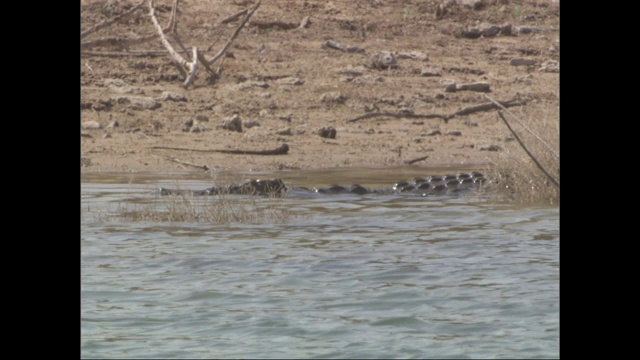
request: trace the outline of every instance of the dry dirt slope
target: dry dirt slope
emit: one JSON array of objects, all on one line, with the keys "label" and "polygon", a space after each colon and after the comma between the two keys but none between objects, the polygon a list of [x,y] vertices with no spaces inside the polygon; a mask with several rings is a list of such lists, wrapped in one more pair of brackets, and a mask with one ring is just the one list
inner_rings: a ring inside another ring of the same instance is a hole
[{"label": "dry dirt slope", "polygon": [[[528,101],[526,105],[510,109],[527,122],[541,121],[556,136],[559,122],[559,73],[539,71],[544,61],[559,60],[559,3],[552,1],[483,0],[477,9],[451,4],[441,16],[435,16],[441,1],[397,0],[323,1],[265,0],[230,48],[220,76],[211,78],[203,70],[190,89],[182,89],[180,76],[167,54],[156,54],[164,49],[158,40],[122,49],[115,47],[83,48],[81,60],[81,125],[90,122],[99,129],[82,128],[81,147],[83,171],[200,171],[195,167],[168,161],[167,157],[213,169],[262,170],[354,166],[383,166],[404,164],[408,160],[429,156],[412,166],[475,165],[500,162],[519,149],[494,111],[457,116],[446,123],[440,119],[375,117],[354,122],[346,121],[369,111],[422,114],[450,114],[468,106],[487,102],[482,92],[468,91],[445,92],[447,82],[465,83],[486,82],[490,84],[489,96],[504,101],[518,96]],[[240,22],[220,23],[222,19],[256,2],[236,0],[180,0],[178,31],[185,45],[206,49],[208,58],[215,54]],[[82,1],[81,30],[128,10],[138,1]],[[146,9],[135,17],[94,33],[82,41],[115,36],[128,38],[155,33]],[[286,142],[290,147],[289,154],[278,156],[235,155],[158,149],[157,146],[198,149],[273,149]],[[510,34],[473,38],[463,36],[466,30],[481,23],[514,25]],[[371,55],[377,51],[395,52],[398,66],[387,70],[371,67]],[[220,129],[219,122],[237,114],[244,125],[241,132]],[[157,0],[158,16],[160,23],[167,24],[172,1]],[[362,48],[364,52],[346,52],[322,46],[329,40]],[[121,99],[134,96],[154,99],[151,109]],[[320,137],[317,131],[326,126],[338,130],[335,139]],[[173,101],[162,96],[168,91],[185,97],[186,101]],[[532,61],[533,65],[512,66],[513,57]],[[311,23],[301,30],[296,27],[308,15]],[[418,58],[402,58],[398,55],[412,52]]]}]

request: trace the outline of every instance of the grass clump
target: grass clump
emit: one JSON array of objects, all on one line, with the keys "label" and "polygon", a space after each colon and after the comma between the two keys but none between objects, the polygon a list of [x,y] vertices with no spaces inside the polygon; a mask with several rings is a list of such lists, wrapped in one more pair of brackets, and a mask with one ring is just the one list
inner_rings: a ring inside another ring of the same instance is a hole
[{"label": "grass clump", "polygon": [[195,196],[188,194],[160,196],[148,199],[125,200],[120,202],[115,211],[101,211],[97,213],[96,220],[104,222],[123,220],[137,222],[195,222],[218,223],[250,223],[281,222],[293,217],[292,213],[286,206],[282,198],[272,197],[264,197],[248,195],[238,195],[220,194],[208,196]]},{"label": "grass clump", "polygon": [[[499,200],[524,204],[559,204],[560,196],[560,159],[559,142],[560,138],[559,115],[559,108],[555,106],[545,106],[541,104],[536,104],[516,109],[512,108],[507,112],[503,113],[505,119],[536,161],[526,152],[515,136],[508,132],[502,154],[501,159],[488,170],[489,181],[486,187],[497,194]],[[540,166],[547,172],[541,171]]]}]

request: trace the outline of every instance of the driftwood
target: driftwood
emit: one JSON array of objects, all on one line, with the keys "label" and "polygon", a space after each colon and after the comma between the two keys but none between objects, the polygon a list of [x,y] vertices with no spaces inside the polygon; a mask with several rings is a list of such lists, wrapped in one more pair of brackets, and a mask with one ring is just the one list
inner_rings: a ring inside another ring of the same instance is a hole
[{"label": "driftwood", "polygon": [[501,111],[499,111],[498,114],[512,134],[513,134],[515,138],[522,147],[527,154],[534,162],[537,166],[547,177],[559,190],[560,188],[560,183],[547,172],[546,170],[530,152],[521,140],[516,133],[511,127],[505,118]]},{"label": "driftwood", "polygon": [[[364,119],[375,117],[383,116],[399,118],[424,118],[429,119],[436,118],[443,119],[447,124],[449,119],[459,116],[471,114],[476,112],[492,110],[499,107],[493,103],[486,103],[484,104],[476,105],[463,108],[452,114],[421,114],[407,113],[399,112],[401,113],[383,112],[372,112],[361,115],[346,121],[349,122],[353,122]],[[512,100],[496,102],[504,107],[508,107],[520,105],[524,105],[527,101],[520,99],[512,99]]]},{"label": "driftwood", "polygon": [[150,149],[155,149],[174,150],[181,151],[204,152],[213,152],[230,154],[253,155],[283,155],[287,154],[289,150],[289,147],[286,143],[275,149],[271,150],[260,150],[256,151],[252,150],[238,150],[216,149],[204,149],[182,148],[159,146],[154,146]]},{"label": "driftwood", "polygon": [[422,157],[410,160],[406,160],[405,163],[410,165],[420,161],[426,160],[428,157],[428,155]]},{"label": "driftwood", "polygon": [[177,158],[165,156],[161,156],[153,155],[155,156],[163,159],[169,161],[175,162],[180,164],[198,168],[208,171],[210,169],[208,166],[195,164],[177,159]]}]

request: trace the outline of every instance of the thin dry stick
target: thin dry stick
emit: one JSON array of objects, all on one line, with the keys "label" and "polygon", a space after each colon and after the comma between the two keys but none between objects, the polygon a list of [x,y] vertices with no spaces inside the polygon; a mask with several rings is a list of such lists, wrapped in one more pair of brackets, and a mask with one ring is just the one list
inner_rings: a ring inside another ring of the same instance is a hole
[{"label": "thin dry stick", "polygon": [[504,110],[516,120],[522,127],[544,145],[547,149],[548,150],[559,160],[560,156],[555,150],[553,150],[551,146],[544,141],[541,137],[536,134],[531,130],[515,115],[504,107],[504,106],[485,94],[484,96],[498,106]]},{"label": "thin dry stick", "polygon": [[232,15],[224,19],[219,23],[221,24],[225,24],[227,23],[235,20],[241,16],[246,14],[248,11],[248,9],[244,9],[235,14]]},{"label": "thin dry stick", "polygon": [[347,122],[353,122],[364,119],[381,116],[385,116],[399,118],[439,118],[445,120],[446,123],[451,116],[450,115],[430,114],[420,114],[402,113],[380,112],[373,112],[364,114],[352,119],[347,120]]},{"label": "thin dry stick", "polygon": [[422,157],[410,160],[405,161],[405,163],[410,165],[417,162],[422,161],[428,158],[428,155]]},{"label": "thin dry stick", "polygon": [[95,51],[82,51],[81,54],[83,56],[92,56],[113,57],[121,57],[125,56],[142,57],[155,57],[166,56],[166,50],[158,50],[156,51],[139,51],[117,52]]},{"label": "thin dry stick", "polygon": [[259,0],[254,7],[249,10],[244,19],[236,29],[232,35],[222,49],[210,60],[206,61],[207,65],[210,66],[217,60],[224,55],[224,54],[233,41],[238,35],[240,31],[251,17],[253,14],[261,4],[261,0]]},{"label": "thin dry stick", "polygon": [[[497,108],[496,104],[490,103],[476,105],[463,108],[452,114],[422,114],[402,113],[380,112],[370,112],[346,121],[349,122],[353,122],[364,119],[381,116],[385,116],[399,118],[438,118],[442,119],[447,123],[449,119],[463,115],[468,115],[476,112],[492,110]],[[519,99],[513,99],[511,100],[498,102],[500,104],[507,107],[519,105],[523,105],[526,101]]]},{"label": "thin dry stick", "polygon": [[203,170],[207,171],[211,168],[205,165],[200,165],[184,161],[182,161],[178,159],[173,157],[163,156],[153,155],[155,156],[163,159],[169,161],[175,162],[180,164],[189,166],[203,169]]},{"label": "thin dry stick", "polygon": [[142,0],[140,3],[124,13],[111,19],[108,19],[81,33],[81,39],[87,36],[92,33],[109,26],[119,21],[124,19],[132,14],[137,10],[143,6],[146,0]]},{"label": "thin dry stick", "polygon": [[206,152],[214,152],[230,154],[255,155],[283,155],[288,153],[289,149],[288,144],[282,144],[281,146],[275,149],[271,150],[240,150],[236,149],[232,150],[220,149],[205,149],[183,148],[175,147],[155,146],[149,147],[152,149],[177,150],[178,151]]},{"label": "thin dry stick", "polygon": [[549,179],[558,189],[560,189],[560,185],[558,181],[549,174],[533,155],[529,151],[521,140],[515,132],[511,127],[503,115],[501,111],[498,111],[499,116],[504,122],[515,138],[529,156],[534,162],[537,166]]}]

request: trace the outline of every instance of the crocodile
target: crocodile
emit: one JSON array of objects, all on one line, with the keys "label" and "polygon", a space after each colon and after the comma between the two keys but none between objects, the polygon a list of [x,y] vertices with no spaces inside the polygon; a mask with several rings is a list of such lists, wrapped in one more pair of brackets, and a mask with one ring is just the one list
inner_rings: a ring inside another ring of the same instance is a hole
[{"label": "crocodile", "polygon": [[371,188],[356,184],[346,186],[334,184],[323,187],[315,188],[286,185],[281,178],[265,179],[249,179],[241,183],[219,186],[215,186],[201,190],[183,190],[164,188],[159,188],[156,193],[163,196],[172,195],[184,195],[201,196],[227,194],[256,195],[282,197],[292,194],[356,194],[360,195],[371,194],[400,194],[405,193],[418,194],[422,196],[433,195],[458,194],[479,188],[486,180],[485,176],[476,170],[469,173],[461,173],[454,175],[446,175],[419,177],[395,183],[392,187],[378,188]]}]

